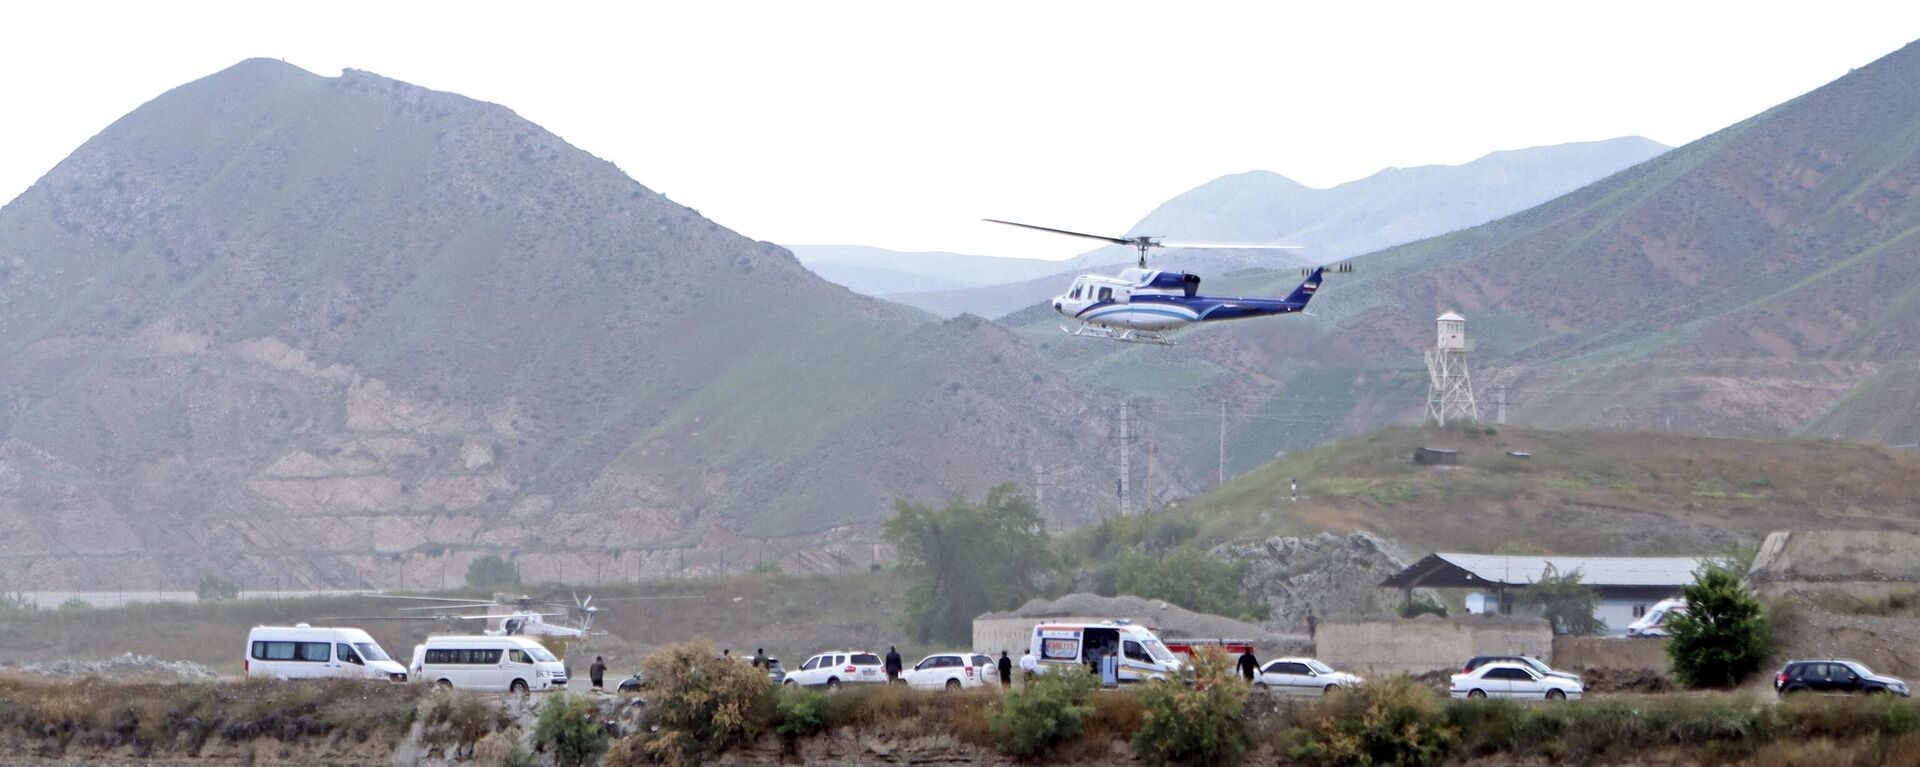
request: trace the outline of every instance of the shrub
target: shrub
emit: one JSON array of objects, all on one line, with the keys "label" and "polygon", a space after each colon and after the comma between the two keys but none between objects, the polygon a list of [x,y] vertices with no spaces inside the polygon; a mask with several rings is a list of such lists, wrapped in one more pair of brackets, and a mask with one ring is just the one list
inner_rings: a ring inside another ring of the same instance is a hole
[{"label": "shrub", "polygon": [[782,692],[776,708],[778,723],[776,730],[780,735],[799,737],[814,735],[826,729],[825,695],[816,691],[795,689]]},{"label": "shrub", "polygon": [[1771,630],[1760,602],[1740,585],[1740,574],[1732,567],[1718,562],[1703,566],[1694,583],[1683,588],[1688,610],[1669,619],[1670,638],[1667,648],[1673,673],[1683,683],[1691,687],[1728,688],[1736,685],[1759,669],[1772,652]]},{"label": "shrub", "polygon": [[549,697],[542,709],[534,730],[534,742],[539,750],[552,754],[556,764],[565,767],[587,764],[595,760],[607,747],[607,738],[601,726],[594,718],[595,709],[591,703],[574,695],[559,693]]},{"label": "shrub", "polygon": [[461,693],[452,693],[437,697],[428,708],[424,718],[427,729],[423,736],[430,745],[464,747],[475,744],[489,733],[505,729],[511,725],[511,720],[495,706],[480,697]]},{"label": "shrub", "polygon": [[212,573],[207,573],[199,582],[196,587],[196,596],[199,601],[235,600],[239,595],[239,586]]},{"label": "shrub", "polygon": [[1446,708],[1436,694],[1403,674],[1328,698],[1307,709],[1292,736],[1294,757],[1329,765],[1436,765],[1442,762],[1458,733],[1447,721]]},{"label": "shrub", "polygon": [[648,656],[642,663],[642,674],[658,733],[646,743],[647,752],[658,761],[680,764],[697,762],[707,756],[756,737],[774,715],[772,688],[765,674],[746,663],[719,657],[710,643],[703,639],[670,645]]},{"label": "shrub", "polygon": [[1444,618],[1448,616],[1448,610],[1445,605],[1425,595],[1416,595],[1411,597],[1402,604],[1399,610],[1400,617],[1409,619],[1425,615],[1433,615]]},{"label": "shrub", "polygon": [[1221,561],[1190,547],[1183,547],[1169,554],[1158,556],[1138,551],[1128,552],[1104,568],[1113,570],[1113,593],[1166,601],[1194,611],[1264,620],[1270,615],[1270,607],[1261,601],[1247,598],[1242,589],[1244,565]]},{"label": "shrub", "polygon": [[470,561],[464,581],[471,587],[480,588],[513,587],[521,585],[521,576],[516,564],[497,554],[485,554]]},{"label": "shrub", "polygon": [[1556,634],[1580,636],[1589,636],[1602,633],[1606,628],[1604,622],[1595,617],[1596,593],[1583,583],[1583,575],[1578,569],[1562,574],[1550,563],[1538,580],[1522,592],[1522,603],[1530,609],[1538,610],[1549,622]]},{"label": "shrub", "polygon": [[1150,684],[1137,696],[1146,713],[1132,741],[1136,756],[1151,765],[1209,765],[1237,763],[1253,742],[1244,714],[1249,685],[1234,671],[1226,653],[1211,647],[1195,657],[1195,683],[1192,688],[1170,684]]},{"label": "shrub", "polygon": [[996,750],[1009,756],[1030,757],[1042,755],[1081,733],[1093,708],[1087,701],[1099,683],[1089,674],[1060,672],[1039,674],[1030,683],[1006,695],[1001,704],[988,712],[988,722]]}]

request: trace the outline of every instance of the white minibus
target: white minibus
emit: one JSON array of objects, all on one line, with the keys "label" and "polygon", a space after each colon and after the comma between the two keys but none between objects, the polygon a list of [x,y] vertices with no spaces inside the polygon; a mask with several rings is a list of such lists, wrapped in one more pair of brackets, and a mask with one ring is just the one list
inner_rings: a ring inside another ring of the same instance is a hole
[{"label": "white minibus", "polygon": [[408,679],[407,670],[390,658],[372,637],[362,630],[354,628],[311,627],[305,623],[290,627],[257,627],[250,630],[244,664],[246,676],[286,679],[333,678],[376,679],[404,682]]},{"label": "white minibus", "polygon": [[447,687],[485,691],[544,691],[564,687],[568,682],[567,672],[563,664],[540,643],[524,636],[432,636],[420,649],[420,664],[416,672],[416,679]]}]

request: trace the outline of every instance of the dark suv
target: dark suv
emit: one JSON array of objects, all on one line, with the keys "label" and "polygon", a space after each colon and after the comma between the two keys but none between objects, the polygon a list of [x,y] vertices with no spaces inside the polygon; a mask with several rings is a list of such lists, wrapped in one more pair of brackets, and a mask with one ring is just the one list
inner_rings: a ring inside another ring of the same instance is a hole
[{"label": "dark suv", "polygon": [[1858,661],[1834,659],[1822,660],[1795,660],[1788,662],[1776,676],[1775,687],[1778,694],[1785,695],[1806,692],[1833,694],[1859,693],[1876,694],[1891,694],[1910,698],[1909,688],[1903,680],[1876,674]]}]

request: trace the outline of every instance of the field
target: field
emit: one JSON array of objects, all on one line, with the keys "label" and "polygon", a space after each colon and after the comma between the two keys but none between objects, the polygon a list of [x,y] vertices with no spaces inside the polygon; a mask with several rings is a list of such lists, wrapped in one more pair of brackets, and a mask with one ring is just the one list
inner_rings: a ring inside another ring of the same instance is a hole
[{"label": "field", "polygon": [[[832,647],[906,647],[904,633],[890,620],[899,599],[898,581],[887,574],[862,572],[836,575],[754,575],[605,586],[593,590],[596,606],[606,605],[595,626],[610,632],[587,645],[593,653],[606,655],[615,671],[630,669],[645,651],[665,643],[703,636],[738,653],[751,654],[758,646],[796,666],[807,654]],[[121,608],[74,608],[0,613],[0,645],[8,648],[6,663],[25,664],[63,659],[103,659],[129,652],[165,660],[192,661],[224,673],[239,673],[246,632],[251,626],[297,623],[356,625],[366,628],[393,655],[402,659],[428,633],[454,633],[431,622],[327,620],[328,616],[391,616],[398,603],[373,597],[347,596],[184,604],[136,604]],[[523,591],[566,599],[574,587],[536,584]],[[617,599],[644,596],[691,597],[623,603]],[[453,592],[459,596],[485,598],[485,594]]]}]

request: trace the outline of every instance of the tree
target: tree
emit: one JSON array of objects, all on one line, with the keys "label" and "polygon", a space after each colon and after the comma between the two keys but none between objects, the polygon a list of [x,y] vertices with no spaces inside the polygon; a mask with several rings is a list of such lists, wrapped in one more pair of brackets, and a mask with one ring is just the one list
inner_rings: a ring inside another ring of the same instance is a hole
[{"label": "tree", "polygon": [[939,512],[921,503],[895,502],[896,517],[886,524],[886,539],[897,548],[900,568],[909,581],[902,622],[917,640],[964,644],[971,637],[971,619],[984,612],[1012,609],[1041,592],[1047,579],[1057,568],[1042,521],[1026,496],[1010,483],[992,488],[981,505],[959,497]]},{"label": "tree", "polygon": [[1215,559],[1189,547],[1184,547],[1160,557],[1136,551],[1123,555],[1113,565],[1113,593],[1165,601],[1195,611],[1263,621],[1270,615],[1270,607],[1261,601],[1246,599],[1241,589],[1244,566]]},{"label": "tree", "polygon": [[238,598],[239,590],[238,585],[209,572],[197,583],[196,594],[199,601],[229,600]]},{"label": "tree", "polygon": [[469,564],[465,578],[467,585],[477,588],[516,587],[521,585],[521,577],[516,564],[497,554],[486,554],[472,560]]},{"label": "tree", "polygon": [[1667,648],[1672,669],[1681,682],[1692,687],[1721,688],[1733,687],[1759,669],[1772,652],[1771,628],[1760,602],[1742,587],[1737,565],[1723,561],[1710,561],[1696,576],[1695,582],[1682,589],[1688,609],[1669,618],[1666,625],[1671,636]]},{"label": "tree", "polygon": [[1583,584],[1583,575],[1578,569],[1562,574],[1550,563],[1539,579],[1522,592],[1522,603],[1532,609],[1536,609],[1548,620],[1556,634],[1583,636],[1601,634],[1605,629],[1605,624],[1594,616],[1596,597],[1595,592]]}]

